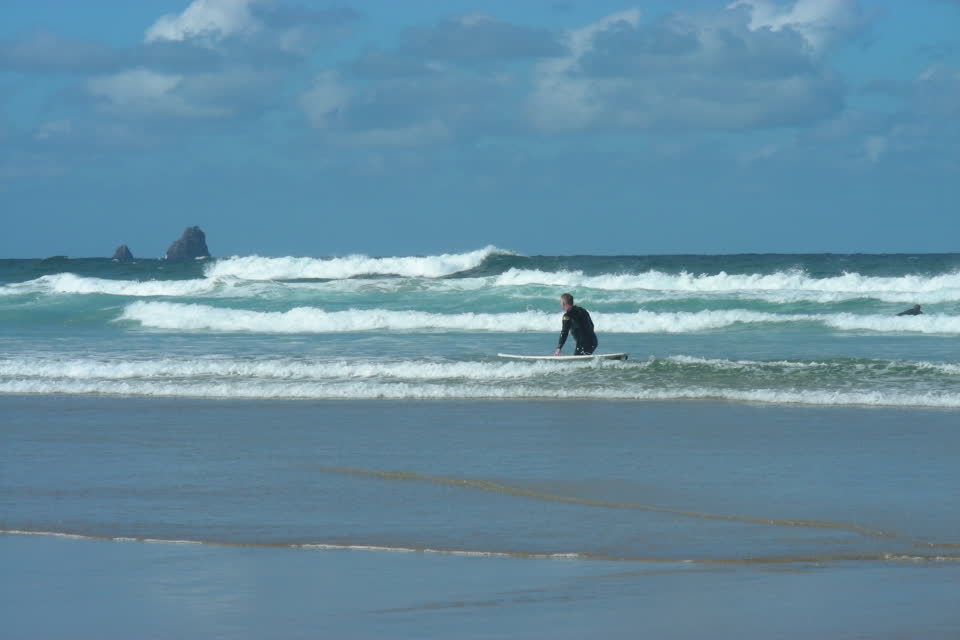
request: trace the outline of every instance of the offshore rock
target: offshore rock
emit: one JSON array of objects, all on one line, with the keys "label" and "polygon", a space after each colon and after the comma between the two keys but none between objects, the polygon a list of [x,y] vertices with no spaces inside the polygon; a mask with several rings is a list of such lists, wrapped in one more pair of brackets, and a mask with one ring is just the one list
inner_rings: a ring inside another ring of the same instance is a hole
[{"label": "offshore rock", "polygon": [[130,261],[134,260],[134,256],[126,244],[119,246],[114,253],[112,259],[116,261]]},{"label": "offshore rock", "polygon": [[197,226],[186,228],[181,237],[170,245],[165,255],[165,259],[171,261],[176,261],[191,260],[199,258],[205,258],[210,256],[205,240],[205,233]]}]

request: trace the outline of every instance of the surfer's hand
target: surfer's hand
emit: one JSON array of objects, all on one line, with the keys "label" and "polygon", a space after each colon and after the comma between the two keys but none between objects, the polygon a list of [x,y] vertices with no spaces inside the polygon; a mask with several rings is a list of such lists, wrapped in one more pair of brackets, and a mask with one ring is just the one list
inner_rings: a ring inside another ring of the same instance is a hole
[{"label": "surfer's hand", "polygon": [[557,348],[554,353],[554,356],[560,356],[561,352],[561,349],[559,348]]}]

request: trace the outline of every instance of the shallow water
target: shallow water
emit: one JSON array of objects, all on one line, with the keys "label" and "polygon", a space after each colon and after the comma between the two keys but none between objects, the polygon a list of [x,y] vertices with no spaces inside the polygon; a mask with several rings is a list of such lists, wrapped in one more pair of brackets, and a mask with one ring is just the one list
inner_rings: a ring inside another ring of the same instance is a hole
[{"label": "shallow water", "polygon": [[499,402],[372,401],[368,402],[204,401],[8,396],[4,400],[3,492],[0,501],[4,529],[70,533],[106,538],[185,540],[214,544],[317,545],[533,556],[567,555],[603,559],[748,563],[816,561],[955,558],[960,511],[955,510],[956,458],[960,445],[953,412],[790,408],[697,403]]},{"label": "shallow water", "polygon": [[[89,637],[127,637],[142,624],[156,630],[155,637],[312,637],[320,631],[339,637],[584,637],[634,637],[639,630],[658,637],[692,638],[723,630],[746,637],[949,637],[957,625],[955,585],[960,581],[956,464],[960,443],[952,411],[789,407],[703,402],[267,401],[5,396],[0,457],[0,554],[4,559],[12,638],[62,634],[74,619]],[[123,611],[103,626],[103,611]]]}]

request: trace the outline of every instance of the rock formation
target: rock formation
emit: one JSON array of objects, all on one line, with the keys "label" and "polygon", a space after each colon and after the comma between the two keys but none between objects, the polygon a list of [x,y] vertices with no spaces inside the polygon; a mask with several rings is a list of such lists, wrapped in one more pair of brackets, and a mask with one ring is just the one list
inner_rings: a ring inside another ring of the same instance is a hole
[{"label": "rock formation", "polygon": [[165,260],[175,261],[192,260],[198,258],[205,258],[210,256],[205,240],[205,234],[199,227],[194,226],[186,228],[180,238],[171,244],[165,255]]},{"label": "rock formation", "polygon": [[128,246],[124,244],[119,246],[116,250],[112,258],[113,260],[118,261],[132,261],[134,257]]}]

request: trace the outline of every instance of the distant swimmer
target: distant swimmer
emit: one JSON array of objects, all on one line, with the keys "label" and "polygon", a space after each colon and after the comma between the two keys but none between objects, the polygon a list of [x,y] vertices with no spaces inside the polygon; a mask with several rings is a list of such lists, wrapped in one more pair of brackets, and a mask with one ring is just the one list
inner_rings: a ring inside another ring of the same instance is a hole
[{"label": "distant swimmer", "polygon": [[918,315],[922,315],[923,313],[919,304],[917,304],[910,308],[895,315],[900,316],[905,316],[909,315],[911,316]]},{"label": "distant swimmer", "polygon": [[569,334],[571,331],[576,342],[575,355],[592,355],[598,345],[598,341],[590,315],[584,308],[574,305],[574,300],[571,294],[565,293],[559,298],[564,312],[558,346],[555,351],[554,355],[559,356]]}]

